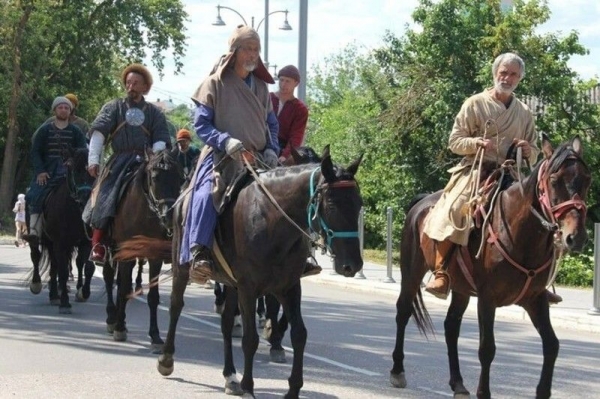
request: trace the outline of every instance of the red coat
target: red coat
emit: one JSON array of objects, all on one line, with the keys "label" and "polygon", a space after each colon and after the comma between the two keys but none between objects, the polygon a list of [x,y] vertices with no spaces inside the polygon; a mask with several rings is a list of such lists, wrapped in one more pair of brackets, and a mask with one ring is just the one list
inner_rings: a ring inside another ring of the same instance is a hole
[{"label": "red coat", "polygon": [[282,151],[279,155],[286,158],[290,156],[291,146],[295,148],[302,146],[308,119],[308,110],[305,104],[300,100],[296,98],[285,102],[282,110],[278,112],[280,100],[275,93],[270,93],[271,99],[273,106],[273,110],[277,115],[279,126],[278,140]]}]

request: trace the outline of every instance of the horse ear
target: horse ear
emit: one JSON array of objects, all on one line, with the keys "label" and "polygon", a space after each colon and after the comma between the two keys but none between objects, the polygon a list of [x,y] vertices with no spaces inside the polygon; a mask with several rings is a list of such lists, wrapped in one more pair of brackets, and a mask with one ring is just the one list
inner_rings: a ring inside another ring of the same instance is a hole
[{"label": "horse ear", "polygon": [[542,152],[544,153],[545,157],[549,159],[551,156],[553,152],[552,144],[551,143],[548,136],[544,133],[542,133]]},{"label": "horse ear", "polygon": [[330,145],[328,144],[324,147],[321,158],[324,159],[330,156]]},{"label": "horse ear", "polygon": [[[324,156],[321,162],[321,172],[327,182],[332,182],[336,180],[336,175],[331,158],[328,151],[324,152],[324,155],[326,152],[326,156]],[[326,148],[328,149],[328,145]]]},{"label": "horse ear", "polygon": [[578,136],[579,135],[575,136],[571,142],[571,145],[574,151],[580,156],[582,156],[583,148],[582,142],[580,137]]},{"label": "horse ear", "polygon": [[363,153],[347,167],[347,171],[353,175],[354,176],[356,175],[358,168],[361,162],[364,155],[364,153]]}]

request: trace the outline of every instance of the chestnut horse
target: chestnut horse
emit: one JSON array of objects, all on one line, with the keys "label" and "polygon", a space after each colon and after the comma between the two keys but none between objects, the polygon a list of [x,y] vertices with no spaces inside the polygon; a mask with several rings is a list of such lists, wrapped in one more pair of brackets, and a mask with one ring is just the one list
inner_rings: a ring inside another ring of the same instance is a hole
[{"label": "chestnut horse", "polygon": [[[332,253],[336,272],[347,277],[353,277],[363,266],[358,236],[358,220],[362,201],[355,176],[362,158],[359,158],[346,168],[333,165],[327,146],[320,164],[312,164],[275,168],[248,182],[219,217],[215,238],[223,256],[212,254],[218,265],[213,272],[213,279],[234,287],[237,295],[227,295],[221,323],[225,349],[224,376],[226,380],[226,393],[254,396],[253,360],[259,341],[255,317],[256,299],[268,293],[273,294],[281,304],[291,327],[291,338],[293,350],[293,364],[286,398],[298,398],[303,384],[303,362],[307,333],[301,314],[301,290],[300,281],[309,249],[310,232],[318,232],[324,240],[327,248]],[[189,276],[189,265],[179,265],[179,254],[183,220],[180,207],[176,207],[173,244],[138,237],[134,246],[141,251],[128,251],[128,245],[123,245],[119,253],[125,252],[124,257],[148,257],[153,252],[163,253],[173,250],[173,287],[171,295],[169,331],[158,366],[159,373],[166,376],[171,374],[174,368],[175,334],[178,320],[184,304],[183,299]],[[244,374],[240,384],[237,380],[232,351],[232,332],[236,303],[239,303],[243,325]],[[232,273],[226,272],[226,264]]]},{"label": "chestnut horse", "polygon": [[[178,197],[183,179],[183,171],[168,149],[154,154],[146,153],[138,165],[131,180],[127,184],[118,206],[111,229],[112,250],[117,249],[121,243],[134,236],[142,234],[161,239],[169,239],[172,232],[173,205]],[[115,341],[127,341],[126,318],[126,304],[132,292],[132,273],[137,260],[114,261],[103,266],[103,274],[107,296],[107,329]],[[163,261],[169,262],[171,258],[148,258],[149,268],[149,278],[151,282],[147,298],[150,315],[149,335],[152,349],[159,353],[164,343],[160,336],[157,319],[157,312],[159,301],[159,295],[157,279],[161,271]],[[117,298],[116,305],[113,299],[113,287],[116,270],[117,284]]]},{"label": "chestnut horse", "polygon": [[[489,211],[489,224],[483,229],[475,229],[471,235],[468,246],[455,251],[448,270],[452,284],[452,298],[444,324],[450,370],[450,385],[455,397],[469,397],[469,391],[465,388],[460,370],[457,345],[462,317],[472,296],[477,296],[480,337],[479,354],[481,369],[477,394],[478,398],[490,398],[490,367],[495,355],[494,326],[496,308],[516,304],[525,309],[542,340],[544,361],[536,394],[537,399],[550,398],[554,366],[560,346],[549,317],[549,305],[545,290],[552,277],[557,254],[569,251],[581,252],[588,238],[585,226],[586,214],[585,200],[591,183],[590,171],[582,159],[582,144],[578,136],[554,150],[545,134],[542,141],[543,159],[536,167],[530,176],[499,193],[495,205]],[[392,385],[402,388],[406,386],[404,363],[404,347],[405,329],[411,314],[422,333],[434,331],[419,288],[427,270],[432,270],[435,255],[432,241],[422,234],[423,220],[442,193],[436,192],[415,203],[407,215],[401,241],[401,291],[396,306],[397,334],[390,377]],[[476,256],[482,240],[485,240],[480,257]]]}]

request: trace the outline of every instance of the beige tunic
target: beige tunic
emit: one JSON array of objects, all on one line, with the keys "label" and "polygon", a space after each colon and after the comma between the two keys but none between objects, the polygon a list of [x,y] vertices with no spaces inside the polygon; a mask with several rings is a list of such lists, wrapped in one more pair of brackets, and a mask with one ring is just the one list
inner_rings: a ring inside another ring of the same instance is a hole
[{"label": "beige tunic", "polygon": [[447,239],[459,245],[467,245],[470,232],[474,226],[470,213],[463,211],[463,206],[469,201],[472,189],[478,180],[477,168],[471,168],[478,148],[477,141],[482,138],[493,140],[495,149],[486,151],[483,156],[483,160],[498,166],[504,162],[508,149],[515,138],[528,141],[531,147],[530,164],[532,165],[536,162],[539,152],[533,116],[527,106],[515,97],[508,108],[502,103],[491,96],[491,88],[486,90],[467,99],[456,117],[449,141],[449,149],[456,154],[464,156],[460,164],[450,169],[451,176],[442,196],[425,219],[424,232],[432,239],[440,241]]}]

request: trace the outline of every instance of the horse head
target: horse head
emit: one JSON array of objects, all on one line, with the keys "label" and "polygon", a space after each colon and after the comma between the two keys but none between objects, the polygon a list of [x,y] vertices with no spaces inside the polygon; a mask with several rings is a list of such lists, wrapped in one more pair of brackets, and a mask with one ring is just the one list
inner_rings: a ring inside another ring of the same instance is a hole
[{"label": "horse head", "polygon": [[581,252],[588,239],[585,223],[587,208],[585,203],[591,182],[591,174],[582,157],[582,142],[578,136],[554,150],[547,136],[543,134],[542,147],[544,158],[539,167],[538,172],[537,194],[543,214],[551,226],[555,229],[555,244],[560,248],[568,251]]},{"label": "horse head", "polygon": [[89,199],[90,197],[95,178],[90,175],[87,170],[88,152],[88,148],[78,148],[63,151],[63,158],[68,171],[68,182],[71,195],[79,205],[83,208]]},{"label": "horse head", "polygon": [[358,232],[359,214],[363,203],[355,176],[362,159],[362,155],[353,162],[346,168],[334,166],[329,151],[329,146],[326,146],[323,153],[320,169],[322,176],[314,190],[311,183],[311,203],[309,207],[309,218],[312,230],[320,234],[332,256],[336,272],[347,277],[351,277],[361,270],[363,265]]},{"label": "horse head", "polygon": [[178,198],[181,186],[184,180],[183,172],[181,167],[172,155],[169,150],[162,150],[155,154],[147,153],[145,158],[146,164],[145,168],[148,199],[148,206],[155,212],[163,227],[169,231],[171,230],[173,219],[173,206]]}]

